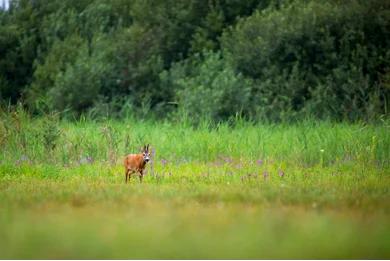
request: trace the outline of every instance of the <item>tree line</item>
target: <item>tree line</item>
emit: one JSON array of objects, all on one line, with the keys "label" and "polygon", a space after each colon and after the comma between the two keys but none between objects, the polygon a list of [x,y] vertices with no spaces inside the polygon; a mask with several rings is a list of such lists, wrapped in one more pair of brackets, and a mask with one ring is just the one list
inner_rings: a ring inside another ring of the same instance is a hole
[{"label": "tree line", "polygon": [[357,121],[377,119],[388,115],[390,92],[390,0],[331,0],[325,1],[313,0],[123,0],[12,0],[8,10],[0,10],[0,97],[3,105],[21,103],[34,115],[57,111],[66,115],[98,117],[123,117],[127,115],[159,119],[185,117],[195,122],[207,117],[215,122],[228,120],[237,116],[256,121],[293,121],[307,118]]}]

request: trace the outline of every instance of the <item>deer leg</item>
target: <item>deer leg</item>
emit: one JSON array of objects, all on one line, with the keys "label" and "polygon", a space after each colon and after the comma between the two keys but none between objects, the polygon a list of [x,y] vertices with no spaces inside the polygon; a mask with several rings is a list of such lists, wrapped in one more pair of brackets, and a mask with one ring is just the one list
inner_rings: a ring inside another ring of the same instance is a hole
[{"label": "deer leg", "polygon": [[142,183],[143,175],[143,171],[140,171],[140,177],[139,175],[140,180],[140,183]]},{"label": "deer leg", "polygon": [[125,171],[125,183],[129,182],[128,181],[128,177],[129,171],[127,168]]},{"label": "deer leg", "polygon": [[131,175],[135,172],[133,170],[129,169],[128,179],[130,183]]}]

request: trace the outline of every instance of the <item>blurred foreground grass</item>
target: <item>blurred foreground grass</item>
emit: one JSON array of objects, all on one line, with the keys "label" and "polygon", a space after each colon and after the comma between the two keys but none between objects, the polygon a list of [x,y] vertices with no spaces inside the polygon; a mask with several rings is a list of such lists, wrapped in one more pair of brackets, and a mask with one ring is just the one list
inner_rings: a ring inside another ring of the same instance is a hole
[{"label": "blurred foreground grass", "polygon": [[149,171],[142,185],[136,178],[126,185],[120,167],[96,163],[71,168],[23,165],[13,168],[14,174],[4,164],[1,168],[0,191],[0,254],[1,258],[179,258],[378,258],[389,258],[390,229],[389,212],[389,175],[383,170],[367,169],[365,173],[359,172],[360,166],[343,169],[336,167],[313,167],[304,169],[287,166],[282,173],[271,163],[265,163],[259,167],[247,161],[238,173],[234,173],[236,166],[230,163],[220,165],[190,162],[177,165],[173,163],[156,164],[153,177]]},{"label": "blurred foreground grass", "polygon": [[[33,120],[19,112],[13,115],[3,115],[1,123],[0,188],[0,258],[77,259],[130,258],[225,258],[303,258],[390,258],[390,207],[389,138],[387,125],[356,125],[307,122],[294,126],[274,125],[252,125],[238,122],[234,127],[223,124],[212,128],[206,124],[197,128],[169,123],[125,122],[60,122],[49,117]],[[153,163],[148,165],[143,185],[135,177],[126,186],[120,160],[121,156],[148,142],[155,148]]]}]

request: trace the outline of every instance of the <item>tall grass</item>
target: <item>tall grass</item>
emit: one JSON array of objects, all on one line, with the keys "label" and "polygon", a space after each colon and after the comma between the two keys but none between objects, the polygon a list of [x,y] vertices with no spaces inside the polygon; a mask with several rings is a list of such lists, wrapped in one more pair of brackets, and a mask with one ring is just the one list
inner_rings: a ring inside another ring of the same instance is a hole
[{"label": "tall grass", "polygon": [[224,158],[245,159],[254,161],[259,160],[272,160],[284,162],[297,162],[303,165],[310,166],[317,164],[326,165],[338,163],[357,162],[375,166],[379,168],[389,168],[390,150],[390,125],[388,121],[375,125],[307,121],[291,125],[269,124],[256,124],[246,123],[238,120],[232,128],[231,123],[221,123],[217,125],[213,125],[205,121],[195,128],[185,123],[157,122],[142,121],[133,119],[98,121],[87,120],[83,118],[75,122],[61,121],[55,114],[33,120],[24,110],[18,110],[11,113],[2,113],[0,125],[0,140],[2,148],[0,160],[10,162],[29,161],[58,164],[72,164],[82,161],[109,161],[113,163],[118,158],[130,152],[137,152],[143,144],[150,143],[155,151],[157,159],[197,161],[206,162]]}]

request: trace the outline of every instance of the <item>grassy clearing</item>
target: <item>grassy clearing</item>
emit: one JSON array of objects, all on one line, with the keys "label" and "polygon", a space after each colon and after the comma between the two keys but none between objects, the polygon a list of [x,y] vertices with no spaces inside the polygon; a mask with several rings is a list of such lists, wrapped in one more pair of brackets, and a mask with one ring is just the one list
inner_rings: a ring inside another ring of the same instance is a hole
[{"label": "grassy clearing", "polygon": [[[390,240],[390,181],[389,162],[390,142],[388,124],[374,125],[305,122],[297,125],[252,125],[238,121],[233,127],[223,124],[212,128],[207,122],[195,129],[185,124],[139,122],[132,120],[121,122],[110,121],[106,122],[81,121],[73,123],[57,121],[53,116],[32,120],[22,112],[3,114],[1,123],[0,188],[0,258],[390,258],[388,247]],[[149,165],[143,185],[135,177],[126,186],[120,159],[126,152],[137,151],[141,144],[149,142],[155,150],[153,164]]]}]

